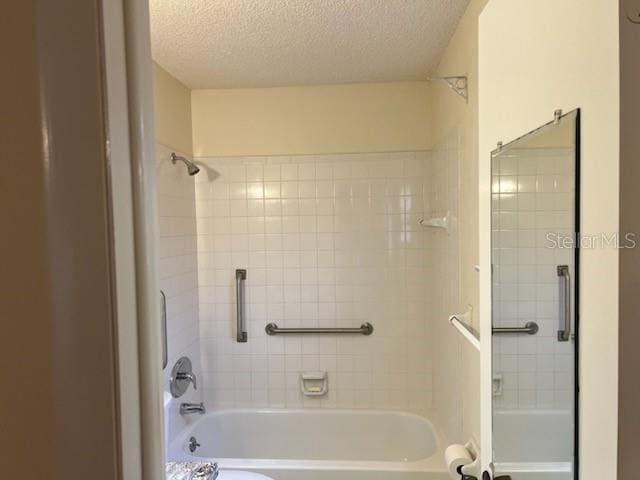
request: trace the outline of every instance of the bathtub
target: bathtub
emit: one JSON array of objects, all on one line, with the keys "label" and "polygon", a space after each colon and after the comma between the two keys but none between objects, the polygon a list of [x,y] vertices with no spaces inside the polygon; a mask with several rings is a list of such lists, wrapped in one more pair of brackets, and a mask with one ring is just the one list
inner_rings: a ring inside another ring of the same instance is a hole
[{"label": "bathtub", "polygon": [[519,480],[573,480],[573,416],[570,410],[506,410],[504,411],[495,411],[493,416],[494,468],[496,474],[508,474]]},{"label": "bathtub", "polygon": [[[338,410],[239,410],[217,411],[200,417],[176,438],[169,448],[169,461],[217,461],[221,468],[258,472],[278,480],[441,480],[449,479],[445,471],[442,447],[432,423],[424,417],[402,412]],[[188,448],[189,437],[195,437],[200,445],[193,454]]]}]

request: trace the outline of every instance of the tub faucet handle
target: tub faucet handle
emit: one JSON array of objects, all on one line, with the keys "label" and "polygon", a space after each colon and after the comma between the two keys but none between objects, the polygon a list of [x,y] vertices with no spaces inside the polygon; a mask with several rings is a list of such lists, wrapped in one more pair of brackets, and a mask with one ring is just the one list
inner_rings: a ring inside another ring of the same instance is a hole
[{"label": "tub faucet handle", "polygon": [[197,389],[197,379],[192,367],[192,363],[188,357],[184,356],[177,360],[172,369],[169,381],[170,392],[173,398],[178,398],[185,394],[190,384],[193,384],[194,390]]},{"label": "tub faucet handle", "polygon": [[176,376],[177,381],[178,380],[183,380],[192,383],[194,390],[197,390],[197,379],[196,375],[192,372],[179,372]]}]

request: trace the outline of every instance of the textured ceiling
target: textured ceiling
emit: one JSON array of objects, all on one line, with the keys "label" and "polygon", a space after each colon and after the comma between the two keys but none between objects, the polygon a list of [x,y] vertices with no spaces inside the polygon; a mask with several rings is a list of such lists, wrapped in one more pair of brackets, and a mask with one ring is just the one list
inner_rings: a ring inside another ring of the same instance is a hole
[{"label": "textured ceiling", "polygon": [[469,0],[151,0],[151,33],[153,57],[162,67],[191,88],[230,88],[409,80],[423,80],[435,67]]}]

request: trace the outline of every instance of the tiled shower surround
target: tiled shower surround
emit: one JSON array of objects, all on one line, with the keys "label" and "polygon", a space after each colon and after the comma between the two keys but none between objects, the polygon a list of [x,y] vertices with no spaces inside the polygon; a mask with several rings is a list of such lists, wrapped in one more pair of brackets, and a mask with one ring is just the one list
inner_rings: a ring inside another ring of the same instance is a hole
[{"label": "tiled shower surround", "polygon": [[[429,311],[430,307],[427,243],[428,232],[418,222],[426,213],[430,169],[429,152],[269,157],[196,158],[203,171],[196,178],[196,198],[200,335],[203,396],[209,408],[246,407],[296,407],[400,409],[422,413],[431,408],[432,386],[431,363],[432,335]],[[372,336],[344,335],[266,336],[265,325],[273,321],[281,327],[357,327],[368,320],[375,328]],[[235,269],[247,269],[247,343],[236,343]],[[329,375],[329,393],[324,397],[304,397],[300,391],[299,374],[312,371],[326,371]]]},{"label": "tiled shower surround", "polygon": [[[163,373],[164,390],[168,391],[169,379],[172,367],[181,356],[186,355],[193,361],[194,372],[200,376],[200,352],[198,314],[198,278],[196,217],[194,187],[193,177],[188,176],[186,169],[182,164],[173,165],[170,160],[171,149],[156,143],[156,176],[158,199],[158,225],[159,229],[158,250],[158,266],[159,288],[166,293],[168,344],[168,364]],[[169,427],[171,431],[179,430],[185,421],[178,413],[179,401],[172,401],[169,416]],[[201,393],[190,388],[180,401],[200,401]]]},{"label": "tiled shower surround", "polygon": [[492,171],[493,213],[492,224],[494,273],[493,278],[494,325],[499,326],[523,325],[529,321],[537,322],[541,330],[535,335],[502,335],[493,337],[494,372],[503,375],[503,393],[494,397],[495,407],[505,409],[556,408],[567,409],[573,406],[573,342],[557,342],[557,333],[559,322],[559,280],[557,274],[557,265],[570,265],[571,279],[575,279],[573,248],[553,248],[556,233],[572,239],[573,223],[574,170],[573,163],[574,153],[572,148],[512,149],[493,162]]}]

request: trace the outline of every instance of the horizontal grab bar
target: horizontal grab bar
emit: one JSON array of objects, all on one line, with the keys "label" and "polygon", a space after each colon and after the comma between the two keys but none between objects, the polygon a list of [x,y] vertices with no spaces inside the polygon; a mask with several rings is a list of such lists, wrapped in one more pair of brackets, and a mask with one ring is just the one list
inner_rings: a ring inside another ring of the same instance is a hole
[{"label": "horizontal grab bar", "polygon": [[527,334],[532,335],[538,332],[539,328],[536,322],[531,321],[526,323],[524,327],[492,327],[492,334]]},{"label": "horizontal grab bar", "polygon": [[315,328],[280,328],[274,323],[267,324],[265,330],[268,335],[287,334],[353,334],[372,335],[374,328],[370,323],[365,322],[358,328],[321,328],[323,327]]}]

